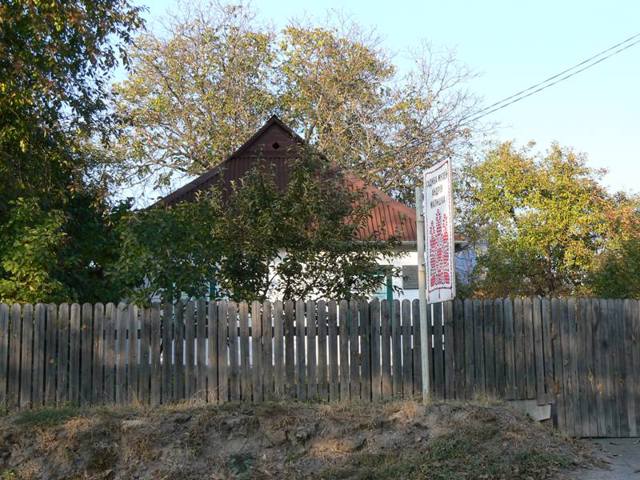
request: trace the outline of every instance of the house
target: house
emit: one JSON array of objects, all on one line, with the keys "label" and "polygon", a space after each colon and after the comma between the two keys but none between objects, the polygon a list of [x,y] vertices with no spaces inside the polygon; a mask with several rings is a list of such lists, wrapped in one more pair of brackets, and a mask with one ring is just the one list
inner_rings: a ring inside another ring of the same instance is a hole
[{"label": "house", "polygon": [[[238,180],[255,166],[257,162],[269,162],[274,168],[276,181],[279,186],[284,188],[287,183],[287,163],[295,154],[296,146],[304,145],[304,140],[276,116],[272,116],[260,129],[228,158],[215,167],[158,201],[158,204],[170,205],[194,199],[197,192],[207,190],[215,185],[221,189],[223,195],[230,190],[232,182]],[[365,240],[375,231],[382,240],[394,237],[399,240],[397,254],[390,263],[401,274],[389,278],[375,295],[381,298],[388,298],[413,299],[418,297],[417,272],[416,217],[415,210],[393,199],[375,187],[365,185],[362,180],[347,172],[344,177],[349,187],[363,189],[369,197],[376,200],[367,224],[360,233]],[[464,242],[456,240],[457,255],[462,255]],[[393,293],[394,289],[403,293]]]}]

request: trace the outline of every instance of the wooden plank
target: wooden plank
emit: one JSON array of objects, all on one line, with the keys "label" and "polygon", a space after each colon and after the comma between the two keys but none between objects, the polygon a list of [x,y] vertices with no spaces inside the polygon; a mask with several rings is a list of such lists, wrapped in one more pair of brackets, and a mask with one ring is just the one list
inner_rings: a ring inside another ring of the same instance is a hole
[{"label": "wooden plank", "polygon": [[285,352],[284,347],[284,332],[283,305],[281,301],[276,301],[274,304],[273,316],[274,328],[274,395],[276,399],[280,399],[284,398],[286,392],[285,387],[285,369],[284,356]]},{"label": "wooden plank", "polygon": [[536,297],[532,299],[532,309],[534,352],[535,378],[535,388],[536,398],[539,405],[544,405],[546,402],[545,383],[544,364],[543,338],[542,317],[542,310],[541,299]]},{"label": "wooden plank", "polygon": [[625,367],[625,354],[624,305],[622,299],[614,299],[615,317],[615,332],[612,338],[616,345],[615,349],[616,369],[615,379],[616,399],[616,411],[618,414],[618,435],[624,437],[629,437],[629,427],[627,403],[625,383],[626,374]]},{"label": "wooden plank", "polygon": [[380,352],[381,339],[380,338],[381,327],[380,320],[380,301],[377,299],[373,299],[369,305],[370,311],[371,333],[371,369],[372,401],[376,402],[382,399],[381,357]]},{"label": "wooden plank", "polygon": [[[371,392],[372,388],[371,383],[371,322],[369,313],[369,303],[365,300],[361,300],[359,303],[360,325],[361,335],[360,339],[361,345],[361,353],[360,357],[361,369],[360,386],[361,400],[369,402],[371,399]],[[408,381],[411,383],[411,376]],[[409,327],[409,336],[410,334],[410,325]]]},{"label": "wooden plank", "polygon": [[337,334],[338,330],[337,325],[337,307],[336,302],[332,300],[328,305],[328,322],[329,372],[329,390],[330,400],[334,402],[338,401],[340,397],[339,386],[339,374],[338,351],[338,343]]},{"label": "wooden plank", "polygon": [[607,415],[605,399],[606,391],[606,377],[607,373],[606,362],[606,345],[607,341],[606,328],[607,323],[606,315],[607,309],[605,300],[594,299],[592,303],[592,308],[594,311],[594,317],[592,322],[593,334],[594,362],[594,384],[596,396],[596,421],[598,436],[605,436],[607,432]]},{"label": "wooden plank", "polygon": [[392,386],[391,363],[391,311],[392,303],[388,302],[388,300],[383,300],[381,303],[381,363],[382,397],[384,399],[390,399],[393,393]]},{"label": "wooden plank", "polygon": [[455,364],[454,359],[454,340],[453,323],[454,319],[453,314],[453,301],[448,301],[443,304],[443,316],[444,338],[444,394],[446,399],[454,399]]},{"label": "wooden plank", "polygon": [[496,396],[496,370],[495,347],[494,334],[495,336],[495,319],[492,300],[487,299],[483,301],[483,326],[485,373],[485,389],[487,394],[491,396]]},{"label": "wooden plank", "polygon": [[137,306],[129,304],[127,314],[127,326],[126,334],[127,342],[126,353],[127,359],[126,363],[127,377],[127,401],[130,403],[138,402],[140,399],[138,395],[139,373],[141,366],[139,360],[139,348],[140,312]]},{"label": "wooden plank", "polygon": [[198,400],[207,401],[207,384],[206,347],[206,334],[207,312],[207,307],[205,299],[199,298],[197,302],[196,346],[196,389],[195,396]]},{"label": "wooden plank", "polygon": [[160,305],[154,302],[151,307],[150,324],[150,377],[150,405],[157,406],[161,404],[161,387],[162,383],[161,360],[161,322]]},{"label": "wooden plank", "polygon": [[207,321],[206,325],[207,337],[207,358],[206,373],[207,395],[207,402],[213,404],[218,403],[218,313],[218,306],[215,300],[210,299],[207,306]]},{"label": "wooden plank", "polygon": [[9,317],[10,307],[6,304],[2,303],[0,306],[0,413],[6,411],[6,406],[9,365],[9,346],[10,324]]},{"label": "wooden plank", "polygon": [[626,421],[627,419],[627,432],[628,436],[634,437],[638,435],[637,431],[635,406],[635,392],[637,381],[637,373],[633,369],[633,309],[635,302],[634,300],[626,299],[623,304],[623,325],[624,359],[623,357],[625,376],[623,386],[625,390],[625,396],[627,412]]},{"label": "wooden plank", "polygon": [[296,345],[296,396],[298,400],[307,400],[306,368],[305,355],[306,357],[305,346],[305,328],[305,302],[301,300],[297,300],[295,305],[296,315],[296,323],[295,327]]},{"label": "wooden plank", "polygon": [[[56,385],[58,358],[57,353],[57,339],[58,335],[57,314],[57,306],[54,304],[48,304],[46,307],[46,322],[45,359],[45,381],[44,404],[47,406],[54,406],[56,402]],[[0,400],[0,409],[3,404]]]},{"label": "wooden plank", "polygon": [[360,330],[359,325],[359,320],[358,305],[356,299],[349,302],[348,316],[346,323],[348,327],[349,337],[349,393],[351,401],[360,399],[361,391],[360,364],[359,339]]},{"label": "wooden plank", "polygon": [[10,312],[10,335],[8,349],[9,349],[8,362],[9,362],[8,369],[7,409],[11,410],[18,408],[20,401],[20,370],[22,323],[22,310],[20,304],[12,304]]},{"label": "wooden plank", "polygon": [[174,344],[174,383],[173,388],[174,396],[174,400],[179,401],[185,399],[185,376],[184,353],[185,345],[184,341],[185,337],[185,327],[184,320],[185,306],[183,302],[179,300],[175,306],[174,333],[175,337]]},{"label": "wooden plank", "polygon": [[35,408],[43,405],[44,391],[45,349],[46,325],[46,310],[44,304],[40,303],[35,305],[34,312],[33,349],[32,404]]},{"label": "wooden plank", "polygon": [[419,300],[415,298],[412,302],[412,317],[413,333],[412,337],[413,343],[413,393],[415,397],[422,397],[422,367],[421,346],[420,327]]},{"label": "wooden plank", "polygon": [[229,340],[229,354],[230,358],[229,365],[229,379],[230,401],[237,401],[241,400],[240,383],[239,356],[238,325],[237,310],[237,304],[234,302],[228,302],[228,318]]},{"label": "wooden plank", "polygon": [[319,398],[323,401],[327,401],[329,398],[329,384],[327,363],[328,355],[327,349],[328,345],[327,339],[328,331],[326,303],[324,300],[319,300],[317,304],[318,334],[318,382]]},{"label": "wooden plank", "polygon": [[562,300],[558,298],[552,298],[551,303],[552,316],[551,322],[554,375],[554,391],[556,395],[556,408],[557,422],[558,426],[561,431],[566,431],[565,401],[564,396],[565,391],[564,386],[564,370],[563,359],[562,336],[562,327],[565,322],[566,303]]},{"label": "wooden plank", "polygon": [[81,344],[81,307],[78,303],[71,304],[70,315],[70,336],[69,345],[70,349],[69,368],[69,401],[78,405],[80,398],[80,374]]},{"label": "wooden plank", "polygon": [[229,363],[230,363],[228,351],[229,344],[228,343],[229,334],[228,327],[228,302],[222,301],[217,304],[218,315],[217,316],[217,354],[218,376],[218,393],[217,397],[219,403],[224,403],[228,401],[230,397],[229,376]]},{"label": "wooden plank", "polygon": [[252,382],[252,398],[254,402],[262,402],[264,399],[264,394],[262,380],[265,369],[262,341],[263,341],[261,303],[254,300],[251,305],[251,336],[252,358],[251,366]]},{"label": "wooden plank", "polygon": [[400,320],[401,314],[401,305],[399,300],[393,300],[391,332],[392,360],[392,385],[393,397],[398,398],[403,398],[402,366],[401,339],[401,324]]},{"label": "wooden plank", "polygon": [[484,339],[484,325],[482,300],[476,299],[473,303],[474,335],[475,374],[476,392],[484,396],[486,392],[486,373]]},{"label": "wooden plank", "polygon": [[22,326],[21,349],[20,372],[20,408],[31,408],[31,400],[33,373],[33,332],[34,328],[33,315],[33,307],[30,303],[22,306]]},{"label": "wooden plank", "polygon": [[616,414],[616,406],[615,383],[614,379],[615,371],[615,354],[612,339],[615,333],[615,310],[613,300],[604,300],[606,307],[603,306],[604,319],[606,332],[603,341],[603,358],[605,366],[605,381],[604,408],[606,413],[607,421],[605,436],[619,436],[618,416]]},{"label": "wooden plank", "polygon": [[408,399],[412,397],[412,368],[413,362],[411,348],[411,303],[407,298],[401,301],[401,314],[402,358],[402,385],[403,397]]},{"label": "wooden plank", "polygon": [[248,307],[248,303],[243,301],[239,304],[240,346],[240,363],[241,367],[240,374],[241,400],[250,402],[252,391],[250,365],[250,345],[249,330]]},{"label": "wooden plank", "polygon": [[340,369],[340,400],[344,402],[349,400],[350,396],[350,386],[349,379],[350,375],[349,366],[349,331],[348,327],[349,309],[349,303],[345,300],[341,300],[339,306],[339,333],[340,355],[339,365]]},{"label": "wooden plank", "polygon": [[101,302],[94,305],[93,321],[94,320],[93,341],[92,380],[92,393],[91,404],[100,404],[104,402],[104,363],[105,359],[104,342],[104,306]]},{"label": "wooden plank", "polygon": [[144,405],[149,405],[150,401],[150,353],[151,319],[151,309],[147,308],[140,308],[140,344],[139,367],[139,374],[138,397],[140,402]]},{"label": "wooden plank", "polygon": [[306,304],[307,338],[307,373],[308,399],[317,400],[318,396],[316,344],[317,332],[316,305],[314,301],[309,300]]},{"label": "wooden plank", "polygon": [[506,386],[505,371],[505,334],[504,330],[505,326],[504,318],[503,299],[495,299],[494,302],[493,309],[495,322],[494,324],[495,334],[494,338],[495,356],[496,393],[499,398],[504,398]]},{"label": "wooden plank", "polygon": [[475,331],[473,317],[473,301],[470,299],[464,299],[464,310],[463,314],[464,320],[464,328],[465,382],[465,393],[464,398],[471,399],[474,395],[476,391],[475,376],[475,353],[474,349],[475,345],[474,335]]},{"label": "wooden plank", "polygon": [[115,402],[116,366],[117,362],[116,337],[117,305],[112,303],[108,303],[105,308],[105,343],[104,386],[104,401],[108,404]]},{"label": "wooden plank", "polygon": [[522,298],[516,298],[513,302],[514,336],[515,367],[516,399],[522,400],[527,398],[527,377],[526,362],[525,339],[525,311]]},{"label": "wooden plank", "polygon": [[294,305],[292,301],[286,301],[284,305],[284,323],[285,345],[285,393],[288,398],[295,398],[296,393],[295,386],[295,371],[294,332]]},{"label": "wooden plank", "polygon": [[515,335],[514,310],[514,305],[512,299],[506,297],[503,302],[504,324],[505,350],[505,399],[515,399],[517,394],[516,377]]},{"label": "wooden plank", "polygon": [[92,389],[92,356],[93,334],[93,306],[87,302],[82,305],[81,318],[81,323],[80,338],[81,342],[80,355],[80,387],[79,391],[80,395],[80,403],[86,405],[91,403]]},{"label": "wooden plank", "polygon": [[574,352],[573,353],[575,325],[575,302],[571,299],[564,300],[564,309],[563,322],[561,325],[561,337],[563,356],[563,367],[564,389],[566,424],[566,433],[570,435],[575,435],[576,413],[574,384],[575,380],[573,372]]},{"label": "wooden plank", "polygon": [[273,354],[273,338],[272,311],[272,304],[266,300],[262,306],[262,354],[264,370],[264,375],[262,375],[262,381],[264,393],[264,398],[271,401],[274,397],[274,377]]},{"label": "wooden plank", "polygon": [[541,302],[542,329],[543,331],[543,348],[544,366],[545,388],[545,401],[551,403],[555,398],[554,384],[553,375],[553,357],[552,344],[551,311],[551,302],[549,298],[543,298]]},{"label": "wooden plank", "polygon": [[526,399],[536,399],[536,381],[534,349],[533,318],[533,310],[532,299],[528,297],[523,299],[524,339],[525,367],[526,383]]},{"label": "wooden plank", "polygon": [[584,299],[586,306],[586,318],[584,318],[585,328],[585,351],[586,386],[588,429],[587,436],[592,437],[598,437],[596,396],[597,396],[595,376],[594,328],[595,322],[594,299]]},{"label": "wooden plank", "polygon": [[588,408],[588,398],[589,394],[587,386],[587,361],[585,357],[586,345],[587,312],[588,306],[586,299],[576,299],[576,341],[575,348],[576,356],[575,360],[576,366],[576,381],[575,385],[576,405],[576,435],[581,437],[588,436],[588,425],[589,421]]},{"label": "wooden plank", "polygon": [[196,387],[195,370],[195,303],[192,301],[188,301],[186,305],[184,319],[185,345],[185,398],[189,400],[193,399],[195,396]]},{"label": "wooden plank", "polygon": [[58,405],[69,403],[69,346],[70,324],[70,309],[68,303],[62,303],[59,307],[57,319],[58,323],[58,348],[59,364],[57,368],[58,380],[57,378],[56,401]]},{"label": "wooden plank", "polygon": [[453,306],[454,356],[454,369],[455,373],[454,390],[454,399],[461,400],[465,399],[465,380],[466,376],[465,359],[464,316],[464,303],[459,299],[455,299]]},{"label": "wooden plank", "polygon": [[173,304],[167,301],[163,306],[162,325],[162,343],[161,347],[162,353],[162,374],[161,403],[167,404],[174,400],[172,385],[173,381],[172,373],[173,357]]},{"label": "wooden plank", "polygon": [[609,365],[609,409],[611,416],[611,422],[612,428],[608,433],[613,436],[622,436],[619,412],[620,404],[618,382],[619,369],[618,356],[618,352],[621,346],[619,345],[618,316],[616,301],[612,299],[607,301],[609,331],[608,332],[609,353],[608,357]]}]

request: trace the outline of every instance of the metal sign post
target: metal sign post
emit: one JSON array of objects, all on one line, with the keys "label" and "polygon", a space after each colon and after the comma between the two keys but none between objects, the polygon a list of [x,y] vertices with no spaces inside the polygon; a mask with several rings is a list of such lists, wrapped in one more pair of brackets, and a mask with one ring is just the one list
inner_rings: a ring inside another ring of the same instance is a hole
[{"label": "metal sign post", "polygon": [[[456,292],[455,275],[454,241],[452,171],[450,160],[445,160],[425,170],[423,188],[416,188],[416,208],[419,298],[420,325],[422,352],[422,393],[425,404],[430,398],[430,384],[429,380],[430,364],[430,326],[427,311],[431,304],[453,300]],[[442,322],[442,317],[433,321]]]},{"label": "metal sign post", "polygon": [[416,208],[417,230],[418,277],[420,326],[420,340],[422,347],[421,351],[422,393],[422,398],[424,403],[428,402],[430,398],[430,379],[429,375],[430,367],[430,357],[428,353],[429,337],[429,328],[427,316],[426,282],[425,253],[425,235],[423,211],[423,195],[421,187],[416,187]]}]

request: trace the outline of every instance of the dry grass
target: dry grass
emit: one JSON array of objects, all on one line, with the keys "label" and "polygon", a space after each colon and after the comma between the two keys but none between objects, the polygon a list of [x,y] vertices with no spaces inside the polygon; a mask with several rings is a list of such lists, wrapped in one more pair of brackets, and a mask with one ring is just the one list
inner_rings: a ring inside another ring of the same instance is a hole
[{"label": "dry grass", "polygon": [[270,402],[258,405],[228,404],[216,407],[192,402],[151,409],[144,407],[78,409],[70,407],[32,411],[0,418],[0,439],[5,439],[5,445],[0,445],[0,480],[17,478],[150,479],[294,479],[298,478],[395,480],[544,479],[577,465],[591,463],[591,456],[577,443],[565,438],[494,401],[486,400],[472,403],[435,403],[426,407],[415,402],[392,402],[376,404],[313,404]]}]

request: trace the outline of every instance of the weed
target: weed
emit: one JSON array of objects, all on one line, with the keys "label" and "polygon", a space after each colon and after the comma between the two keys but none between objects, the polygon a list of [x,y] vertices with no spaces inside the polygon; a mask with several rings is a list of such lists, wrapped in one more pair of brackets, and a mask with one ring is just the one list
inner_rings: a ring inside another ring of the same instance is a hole
[{"label": "weed", "polygon": [[16,425],[28,427],[49,427],[58,425],[63,423],[70,419],[79,415],[81,411],[77,408],[72,406],[63,406],[65,407],[51,408],[44,408],[24,411],[19,413],[15,420]]}]

